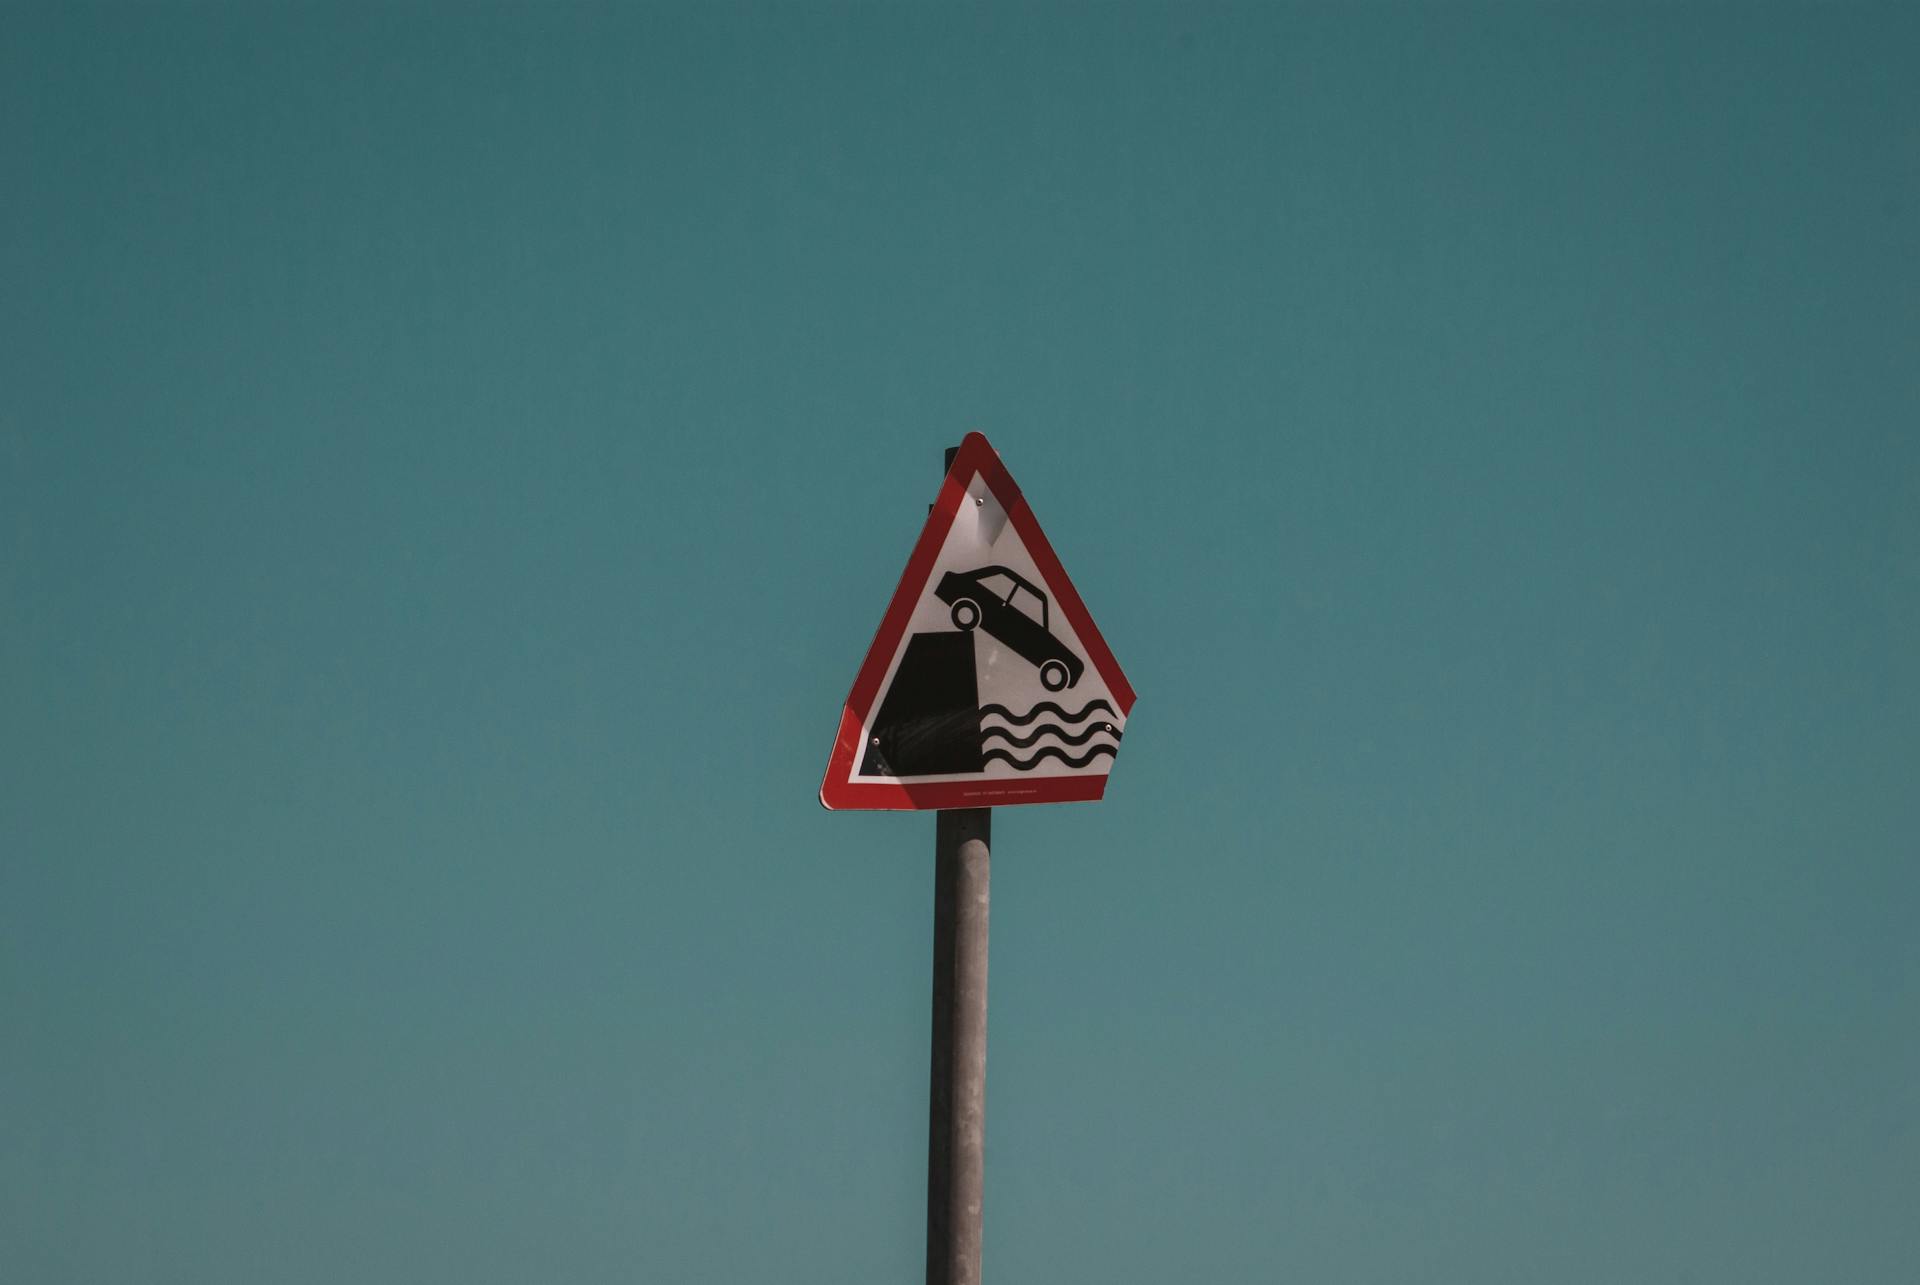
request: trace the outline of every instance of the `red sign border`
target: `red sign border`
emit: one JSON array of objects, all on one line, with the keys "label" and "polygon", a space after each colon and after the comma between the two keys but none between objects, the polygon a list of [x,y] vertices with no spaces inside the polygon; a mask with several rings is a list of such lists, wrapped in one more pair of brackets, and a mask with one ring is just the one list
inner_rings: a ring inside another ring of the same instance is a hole
[{"label": "red sign border", "polygon": [[1001,506],[1031,555],[1051,596],[1088,653],[1088,658],[1119,705],[1122,718],[1130,714],[1135,695],[1014,480],[983,434],[972,431],[963,439],[842,710],[839,728],[818,798],[828,810],[927,810],[1100,800],[1104,792],[1107,774],[918,783],[850,781],[862,731],[895,651],[900,646],[915,605],[931,579],[935,561],[967,492],[966,484],[977,472]]}]

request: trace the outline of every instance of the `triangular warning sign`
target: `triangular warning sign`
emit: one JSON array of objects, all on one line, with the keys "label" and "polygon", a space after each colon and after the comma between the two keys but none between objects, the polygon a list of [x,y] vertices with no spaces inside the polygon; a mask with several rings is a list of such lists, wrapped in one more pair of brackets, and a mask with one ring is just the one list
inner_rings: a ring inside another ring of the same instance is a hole
[{"label": "triangular warning sign", "polygon": [[819,798],[828,809],[947,809],[1100,799],[1136,697],[1010,475],[983,435],[972,432],[958,450],[846,702]]}]

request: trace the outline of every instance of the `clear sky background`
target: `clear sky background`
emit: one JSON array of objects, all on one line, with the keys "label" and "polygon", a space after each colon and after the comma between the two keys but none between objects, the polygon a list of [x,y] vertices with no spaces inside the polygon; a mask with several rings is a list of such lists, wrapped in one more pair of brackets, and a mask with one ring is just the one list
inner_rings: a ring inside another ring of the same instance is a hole
[{"label": "clear sky background", "polygon": [[0,22],[0,1274],[10,1282],[898,1282],[922,1272],[932,818],[823,812],[814,799],[842,700],[937,485],[942,449],[978,427],[1001,449],[1141,696],[1105,803],[1001,811],[996,826],[985,1265],[996,1282],[1903,1282],[1920,1258],[1920,163],[1920,27],[1911,8],[577,7],[7,6]]}]

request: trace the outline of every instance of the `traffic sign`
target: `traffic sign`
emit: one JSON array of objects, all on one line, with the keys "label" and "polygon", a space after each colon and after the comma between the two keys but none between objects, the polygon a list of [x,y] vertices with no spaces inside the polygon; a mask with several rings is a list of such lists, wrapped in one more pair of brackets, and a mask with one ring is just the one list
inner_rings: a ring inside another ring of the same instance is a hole
[{"label": "traffic sign", "polygon": [[829,809],[955,809],[1100,799],[1120,745],[1135,695],[1011,476],[983,435],[971,432],[959,448],[843,709],[819,799]]}]

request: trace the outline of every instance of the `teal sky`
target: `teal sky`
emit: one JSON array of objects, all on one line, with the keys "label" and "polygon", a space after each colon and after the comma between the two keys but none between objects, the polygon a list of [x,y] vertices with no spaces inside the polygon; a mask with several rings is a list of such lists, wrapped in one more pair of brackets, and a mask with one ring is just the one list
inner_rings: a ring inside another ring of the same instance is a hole
[{"label": "teal sky", "polygon": [[1104,804],[1003,810],[996,819],[985,1268],[996,1282],[1908,1283],[1920,1251],[1920,217],[1920,23],[1911,7],[572,7],[7,4],[0,22],[0,1277],[41,1283],[915,1281],[922,1269],[932,818],[823,813],[815,797],[841,703],[937,485],[941,450],[977,427],[1001,450],[1141,697]]}]

